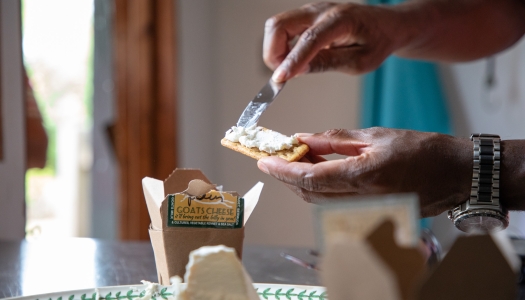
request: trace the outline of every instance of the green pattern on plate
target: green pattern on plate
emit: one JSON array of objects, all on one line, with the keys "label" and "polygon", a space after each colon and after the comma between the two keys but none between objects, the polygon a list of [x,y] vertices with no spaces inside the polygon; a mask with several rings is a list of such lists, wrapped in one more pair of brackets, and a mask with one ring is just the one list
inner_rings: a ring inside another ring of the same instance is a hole
[{"label": "green pattern on plate", "polygon": [[[118,286],[114,287],[102,287],[98,289],[99,293],[98,298],[95,289],[88,289],[76,291],[53,293],[45,295],[40,295],[7,299],[5,300],[98,300],[138,300],[144,296],[147,290],[142,286]],[[328,300],[325,289],[321,287],[294,285],[266,284],[253,284],[261,300]],[[173,290],[171,287],[161,286],[161,290],[153,294],[151,300],[173,300]]]},{"label": "green pattern on plate", "polygon": [[[124,295],[122,295],[121,291],[118,291],[113,297],[111,292],[109,292],[106,296],[100,295],[99,299],[97,300],[122,300],[126,299],[130,300],[136,298],[143,298],[146,292],[147,291],[143,290],[138,294],[134,294],[135,290],[130,290]],[[157,298],[167,300],[169,296],[173,296],[173,293],[167,292],[167,288],[163,288],[160,292],[156,293],[153,294],[151,298],[153,300],[157,300]]]},{"label": "green pattern on plate", "polygon": [[295,288],[290,288],[286,290],[280,288],[272,292],[272,288],[265,288],[262,292],[257,288],[256,290],[261,299],[270,300],[276,299],[279,300],[283,299],[292,300],[298,299],[301,300],[328,300],[327,295],[326,297],[326,292],[319,293],[315,290],[307,294],[307,290],[299,290]]}]

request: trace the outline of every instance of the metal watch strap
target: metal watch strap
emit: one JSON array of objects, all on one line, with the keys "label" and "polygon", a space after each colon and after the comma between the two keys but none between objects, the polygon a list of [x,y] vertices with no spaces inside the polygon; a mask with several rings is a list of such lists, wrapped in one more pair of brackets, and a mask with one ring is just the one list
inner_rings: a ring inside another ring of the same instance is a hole
[{"label": "metal watch strap", "polygon": [[501,149],[500,144],[501,140],[499,135],[487,134],[472,134],[470,138],[473,143],[473,171],[472,184],[470,198],[470,204],[479,205],[487,204],[488,205],[499,205],[499,193],[500,171],[500,167]]},{"label": "metal watch strap", "polygon": [[500,187],[501,147],[501,140],[498,135],[486,134],[472,134],[470,138],[473,143],[473,172],[471,190],[469,199],[458,205],[448,212],[448,217],[458,229],[466,232],[477,231],[493,231],[505,229],[509,223],[508,211],[500,205],[499,193]]}]

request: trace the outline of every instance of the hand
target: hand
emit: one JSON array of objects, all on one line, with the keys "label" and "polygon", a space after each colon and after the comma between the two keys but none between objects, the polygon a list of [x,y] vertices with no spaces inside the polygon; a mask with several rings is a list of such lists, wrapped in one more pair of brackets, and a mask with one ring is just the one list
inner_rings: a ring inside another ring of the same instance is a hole
[{"label": "hand", "polygon": [[[336,70],[352,74],[363,73],[375,69],[397,48],[402,44],[406,32],[398,28],[402,20],[401,15],[394,9],[384,6],[368,6],[353,4],[318,3],[304,6],[298,9],[279,14],[271,18],[266,22],[263,48],[263,59],[268,67],[275,71],[273,77],[274,81],[282,82],[306,72],[319,72],[331,70]],[[301,35],[292,50],[289,44],[297,35]]]},{"label": "hand", "polygon": [[[310,146],[308,157],[302,161],[290,163],[277,157],[267,157],[258,161],[259,169],[283,182],[307,202],[318,203],[325,201],[335,201],[339,198],[345,198],[356,195],[415,192],[419,194],[421,213],[423,217],[436,215],[468,199],[470,192],[472,173],[472,143],[467,139],[462,139],[442,134],[382,128],[370,128],[361,130],[330,130],[324,133],[314,134],[299,134],[300,141]],[[334,153],[348,156],[341,159],[327,160],[320,156]]]},{"label": "hand", "polygon": [[[263,48],[263,58],[267,66],[275,71],[272,78],[279,83],[304,73],[336,70],[351,74],[358,74],[374,70],[392,53],[407,58],[453,62],[474,60],[499,52],[511,46],[525,34],[525,6],[523,1],[509,0],[492,1],[488,0],[450,0],[446,1],[407,1],[401,4],[386,6],[371,6],[354,4],[320,3],[306,5],[298,9],[279,14],[266,21]],[[299,36],[296,46],[289,46]]]}]

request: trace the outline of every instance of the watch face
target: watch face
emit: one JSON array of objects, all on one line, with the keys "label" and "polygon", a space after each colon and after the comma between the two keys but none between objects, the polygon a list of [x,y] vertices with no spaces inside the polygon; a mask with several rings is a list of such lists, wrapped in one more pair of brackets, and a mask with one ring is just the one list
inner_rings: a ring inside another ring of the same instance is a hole
[{"label": "watch face", "polygon": [[476,215],[478,216],[472,216],[468,218],[462,220],[458,225],[459,229],[465,232],[474,232],[479,231],[484,232],[501,230],[505,228],[505,224],[499,219],[491,216]]}]

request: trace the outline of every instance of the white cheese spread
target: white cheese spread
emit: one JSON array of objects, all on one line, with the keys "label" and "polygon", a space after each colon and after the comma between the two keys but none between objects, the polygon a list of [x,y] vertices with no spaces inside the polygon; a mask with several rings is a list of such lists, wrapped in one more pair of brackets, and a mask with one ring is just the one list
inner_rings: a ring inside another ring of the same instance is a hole
[{"label": "white cheese spread", "polygon": [[274,153],[277,151],[290,149],[295,145],[300,144],[295,136],[286,136],[278,132],[266,129],[264,131],[262,127],[257,127],[255,125],[246,128],[234,126],[226,132],[225,137],[228,140],[232,142],[238,142],[242,145],[250,148],[254,147],[262,151],[269,153]]},{"label": "white cheese spread", "polygon": [[145,280],[140,281],[146,286],[144,296],[139,298],[139,300],[151,300],[152,298],[158,291],[159,284],[150,282]]}]

